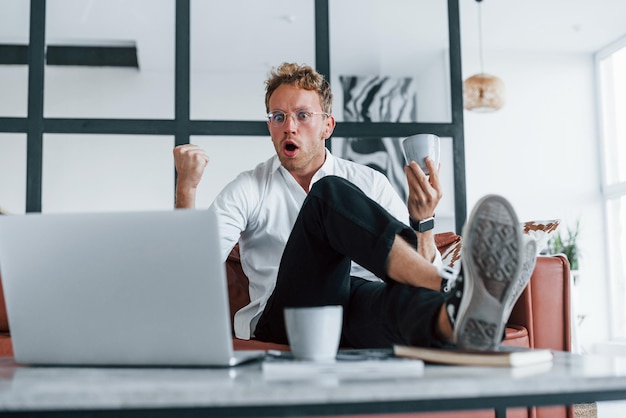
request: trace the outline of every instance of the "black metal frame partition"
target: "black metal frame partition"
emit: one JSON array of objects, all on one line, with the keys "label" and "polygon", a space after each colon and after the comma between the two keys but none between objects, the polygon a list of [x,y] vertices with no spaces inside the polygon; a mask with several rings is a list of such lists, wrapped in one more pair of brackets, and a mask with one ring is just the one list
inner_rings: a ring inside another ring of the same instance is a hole
[{"label": "black metal frame partition", "polygon": [[[133,134],[174,135],[176,145],[188,143],[190,135],[216,135],[261,136],[268,135],[265,122],[249,121],[190,120],[190,0],[176,0],[175,57],[175,119],[90,119],[44,118],[44,72],[46,0],[31,0],[30,11],[30,39],[28,51],[28,113],[26,118],[16,118],[0,117],[0,132],[27,133],[27,167],[26,212],[40,212],[42,204],[43,133],[94,134]],[[340,122],[334,132],[337,137],[404,137],[420,131],[433,133],[442,137],[453,138],[454,189],[456,230],[459,234],[466,219],[466,193],[461,64],[460,23],[458,0],[448,0],[449,49],[452,119],[451,123],[382,123]],[[329,0],[315,0],[315,49],[316,69],[330,79],[330,53]]]}]

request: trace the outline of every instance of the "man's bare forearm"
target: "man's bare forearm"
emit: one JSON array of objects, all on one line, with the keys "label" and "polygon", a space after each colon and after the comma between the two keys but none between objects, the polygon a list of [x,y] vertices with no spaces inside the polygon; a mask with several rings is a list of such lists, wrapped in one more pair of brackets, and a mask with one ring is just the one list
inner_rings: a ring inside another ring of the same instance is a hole
[{"label": "man's bare forearm", "polygon": [[180,187],[177,187],[175,199],[175,208],[180,209],[186,208],[191,209],[195,208],[196,198],[196,189]]},{"label": "man's bare forearm", "polygon": [[434,240],[434,235],[432,230],[421,233],[416,232],[418,240],[418,252],[427,260],[433,262],[435,258],[435,254],[436,248]]}]

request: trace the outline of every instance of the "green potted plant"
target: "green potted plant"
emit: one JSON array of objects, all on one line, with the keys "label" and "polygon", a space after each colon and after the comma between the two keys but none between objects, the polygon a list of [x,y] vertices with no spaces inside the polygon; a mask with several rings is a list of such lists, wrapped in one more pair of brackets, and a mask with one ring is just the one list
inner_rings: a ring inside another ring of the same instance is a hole
[{"label": "green potted plant", "polygon": [[567,258],[570,264],[570,269],[573,271],[577,271],[579,267],[579,253],[577,243],[579,233],[580,221],[578,219],[573,228],[567,228],[567,235],[563,234],[562,236],[558,229],[548,242],[548,250],[550,254],[564,254]]}]

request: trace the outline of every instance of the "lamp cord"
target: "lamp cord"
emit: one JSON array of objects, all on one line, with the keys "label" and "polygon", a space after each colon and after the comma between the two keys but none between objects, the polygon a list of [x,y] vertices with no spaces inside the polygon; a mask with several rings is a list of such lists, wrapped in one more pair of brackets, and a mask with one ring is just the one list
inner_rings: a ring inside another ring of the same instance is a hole
[{"label": "lamp cord", "polygon": [[480,66],[481,74],[484,74],[483,57],[483,53],[482,30],[482,0],[476,0],[478,4],[478,19],[479,41],[479,52]]}]

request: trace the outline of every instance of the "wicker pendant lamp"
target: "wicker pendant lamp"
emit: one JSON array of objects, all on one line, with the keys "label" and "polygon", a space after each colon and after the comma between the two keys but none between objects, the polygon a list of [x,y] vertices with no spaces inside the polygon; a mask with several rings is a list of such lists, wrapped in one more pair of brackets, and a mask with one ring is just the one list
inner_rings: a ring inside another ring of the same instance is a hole
[{"label": "wicker pendant lamp", "polygon": [[481,4],[482,0],[475,0],[478,4],[479,53],[480,63],[480,73],[467,78],[464,82],[463,90],[464,108],[471,111],[486,113],[496,111],[502,108],[506,102],[506,88],[502,80],[496,76],[485,73],[483,69],[482,21],[481,8]]}]

